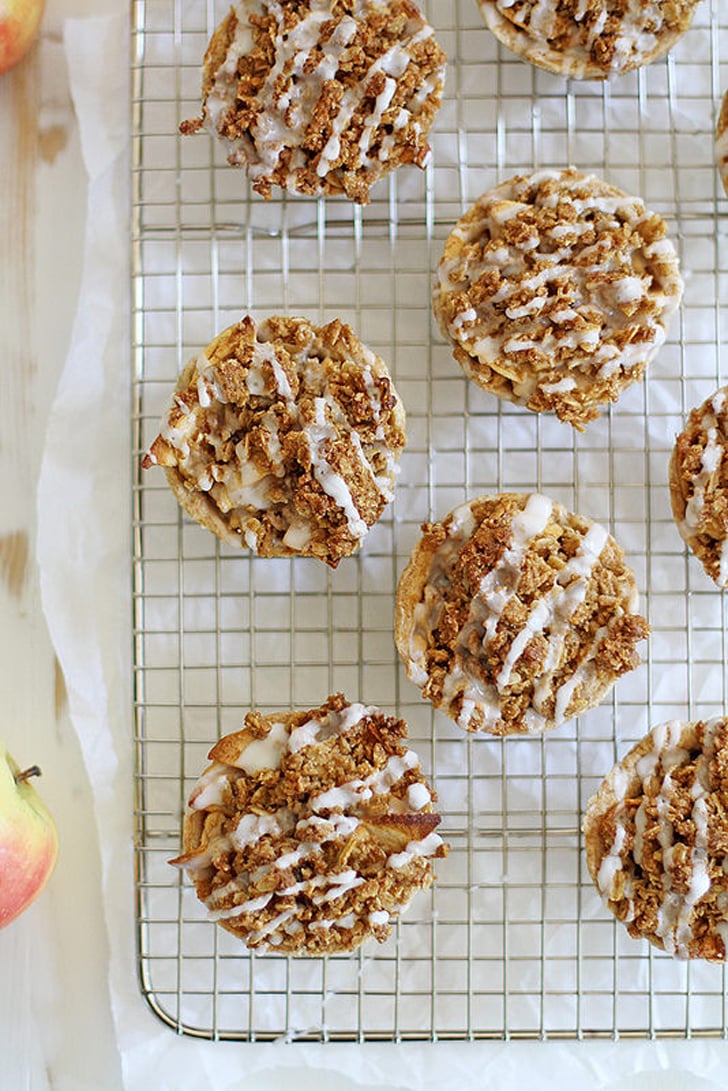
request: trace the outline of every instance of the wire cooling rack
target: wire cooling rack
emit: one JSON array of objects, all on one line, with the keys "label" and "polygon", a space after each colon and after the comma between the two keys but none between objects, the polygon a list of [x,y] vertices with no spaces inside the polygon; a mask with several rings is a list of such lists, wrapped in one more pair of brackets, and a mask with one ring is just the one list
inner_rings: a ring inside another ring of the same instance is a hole
[{"label": "wire cooling rack", "polygon": [[[176,375],[186,360],[242,314],[301,313],[318,322],[341,316],[388,362],[407,410],[409,439],[394,502],[357,555],[330,572],[313,560],[264,560],[228,548],[181,514],[159,471],[135,472],[134,623],[138,952],[141,989],[155,1012],[177,1031],[204,1037],[243,1039],[383,1040],[529,1037],[726,1036],[726,981],[722,967],[679,962],[628,936],[601,905],[585,867],[579,830],[584,805],[612,764],[652,725],[673,717],[702,717],[726,711],[726,601],[684,549],[670,515],[666,481],[670,449],[688,411],[726,381],[723,347],[728,332],[721,306],[728,284],[728,206],[713,164],[712,136],[722,91],[728,84],[728,13],[719,0],[702,0],[692,28],[666,59],[607,84],[570,82],[536,69],[501,48],[481,21],[475,0],[430,0],[428,14],[449,57],[447,95],[432,136],[433,158],[424,173],[408,167],[378,185],[366,209],[338,199],[257,198],[206,135],[182,139],[177,124],[198,112],[202,52],[228,0],[137,0],[132,4],[134,467],[152,437]],[[386,944],[370,943],[354,956],[304,959],[252,954],[206,919],[188,881],[166,863],[179,849],[183,805],[217,735],[238,729],[246,709],[311,708],[335,690],[401,715],[437,791],[450,853],[431,892],[419,895]],[[648,377],[580,436],[554,419],[498,402],[466,380],[432,324],[430,286],[442,245],[456,218],[486,189],[518,171],[565,164],[596,172],[664,214],[680,250],[686,285],[684,304]],[[503,489],[546,492],[570,508],[606,523],[628,553],[653,630],[642,667],[622,679],[602,706],[542,738],[471,738],[422,700],[398,664],[392,638],[394,589],[424,519],[441,517],[467,497]]]}]

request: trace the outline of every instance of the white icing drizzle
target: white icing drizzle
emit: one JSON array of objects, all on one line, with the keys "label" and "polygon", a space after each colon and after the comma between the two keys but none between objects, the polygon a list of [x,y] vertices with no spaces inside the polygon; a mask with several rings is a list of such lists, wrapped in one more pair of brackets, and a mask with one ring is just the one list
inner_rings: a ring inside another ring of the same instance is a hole
[{"label": "white icing drizzle", "polygon": [[623,865],[621,855],[626,837],[626,829],[623,824],[617,823],[615,831],[615,837],[608,854],[603,857],[597,875],[597,885],[603,896],[609,897],[617,873],[622,870]]},{"label": "white icing drizzle", "polygon": [[[575,556],[568,561],[560,572],[552,589],[534,605],[524,627],[513,642],[502,668],[496,680],[498,689],[502,691],[509,683],[513,668],[533,637],[549,629],[547,658],[535,686],[534,703],[537,711],[542,711],[541,707],[550,690],[551,677],[558,666],[560,653],[569,630],[573,613],[585,599],[590,575],[608,538],[607,532],[600,524],[593,524],[585,535]],[[557,695],[557,713],[555,718],[559,723],[569,703],[562,698],[561,703]],[[563,704],[562,716],[558,711],[559,703]]]},{"label": "white icing drizzle", "polygon": [[283,755],[288,748],[289,738],[288,727],[283,723],[273,723],[267,735],[263,738],[251,740],[245,748],[236,762],[239,767],[249,774],[253,774],[263,769],[276,769],[280,767]]},{"label": "white icing drizzle", "polygon": [[[534,707],[542,713],[550,690],[554,673],[558,669],[565,640],[570,630],[572,616],[586,597],[589,579],[607,541],[609,533],[599,524],[592,524],[574,557],[564,566],[549,596],[551,610],[549,619],[550,627],[546,660],[534,685]],[[585,650],[581,662],[566,681],[556,691],[554,720],[557,724],[564,721],[573,695],[580,685],[587,684],[594,672],[594,656],[599,645],[607,633],[606,627],[599,627]],[[568,582],[568,577],[576,577]]]},{"label": "white icing drizzle", "polygon": [[441,837],[437,833],[433,832],[422,839],[409,842],[402,852],[390,855],[387,861],[387,866],[395,868],[402,868],[408,865],[414,858],[434,855],[443,842]]},{"label": "white icing drizzle", "polygon": [[198,779],[189,801],[190,808],[200,810],[208,809],[214,806],[223,806],[226,787],[229,783],[230,766],[218,762],[211,765],[202,776]]},{"label": "white icing drizzle", "polygon": [[718,582],[721,587],[728,587],[728,535],[721,544],[719,564]]},{"label": "white icing drizzle", "polygon": [[382,926],[388,924],[391,915],[386,910],[372,911],[368,916],[369,923],[374,926]]},{"label": "white icing drizzle", "polygon": [[367,706],[356,702],[346,706],[340,711],[330,711],[323,720],[314,717],[291,731],[289,739],[289,748],[292,753],[296,753],[305,746],[320,743],[333,736],[345,733],[368,717],[376,715],[379,710],[374,706]]},{"label": "white icing drizzle", "polygon": [[432,799],[430,791],[425,783],[418,781],[409,786],[407,796],[407,801],[410,808],[414,811],[421,811],[431,803]]},{"label": "white icing drizzle", "polygon": [[553,512],[553,505],[550,499],[540,494],[530,494],[523,510],[518,512],[512,520],[510,543],[492,569],[483,577],[477,594],[474,598],[466,622],[458,636],[453,663],[443,685],[443,697],[449,701],[461,690],[468,704],[462,706],[458,722],[466,729],[470,721],[464,719],[466,711],[471,715],[477,703],[483,713],[486,726],[496,724],[500,716],[499,687],[483,684],[478,674],[472,671],[469,650],[475,634],[483,650],[494,637],[501,614],[516,592],[524,555],[531,541],[543,533]]},{"label": "white icing drizzle", "polygon": [[716,393],[711,401],[710,406],[701,419],[700,428],[706,432],[706,442],[701,457],[701,469],[693,481],[693,492],[687,504],[682,529],[683,535],[691,536],[698,530],[705,499],[705,491],[710,480],[719,469],[723,454],[723,446],[718,437],[718,416],[724,408],[725,393],[722,389]]},{"label": "white icing drizzle", "polygon": [[[286,870],[299,864],[310,856],[319,854],[322,850],[322,846],[330,841],[345,840],[353,834],[360,824],[360,820],[352,816],[334,814],[324,820],[318,816],[312,816],[307,820],[299,822],[296,828],[296,835],[304,838],[306,831],[318,832],[319,836],[316,840],[302,840],[296,849],[280,856],[275,860],[274,865],[278,870]],[[322,829],[332,828],[332,833],[328,837]]]},{"label": "white icing drizzle", "polygon": [[424,600],[414,605],[410,630],[408,634],[408,653],[405,663],[408,675],[414,683],[421,687],[425,685],[428,679],[425,662],[432,632],[439,623],[443,602],[441,590],[449,581],[451,568],[462,545],[475,531],[475,522],[471,506],[468,502],[455,509],[447,519],[447,537],[433,557]]},{"label": "white icing drizzle", "polygon": [[234,831],[230,835],[231,846],[238,852],[246,846],[255,843],[263,837],[268,835],[277,836],[283,832],[275,816],[267,814],[262,815],[252,814],[244,814]]},{"label": "white icing drizzle", "polygon": [[541,390],[547,394],[564,393],[577,388],[577,381],[572,377],[566,377],[556,382],[542,384]]},{"label": "white icing drizzle", "polygon": [[[362,885],[367,880],[353,869],[348,869],[343,872],[331,875],[317,876],[312,880],[303,885],[303,889],[309,890],[311,886],[326,885],[327,889],[312,896],[314,904],[323,904],[344,896],[348,892]],[[284,895],[289,891],[283,891]],[[316,881],[321,879],[321,883]]]},{"label": "white icing drizzle", "polygon": [[405,773],[419,765],[419,760],[414,751],[408,750],[401,756],[395,754],[390,756],[384,766],[367,777],[343,783],[313,797],[310,802],[311,809],[316,812],[350,808],[368,800],[373,796],[387,793],[402,777]]},{"label": "white icing drizzle", "polygon": [[208,909],[208,919],[214,921],[228,919],[248,913],[254,913],[259,911],[267,906],[273,897],[273,893],[269,893],[250,899],[236,905],[218,910]]},{"label": "white icing drizzle", "polygon": [[345,514],[349,531],[354,538],[360,539],[367,533],[368,527],[360,515],[345,479],[332,469],[323,452],[325,446],[336,437],[336,429],[326,420],[326,398],[317,398],[315,402],[316,410],[315,427],[310,427],[307,432],[312,461],[314,468],[314,476],[325,492],[332,498]]},{"label": "white icing drizzle", "polygon": [[251,938],[256,942],[260,942],[264,938],[269,937],[269,941],[272,946],[278,946],[282,941],[282,937],[275,935],[285,924],[287,927],[294,914],[295,910],[291,908],[283,911],[274,917],[251,934]]},{"label": "white icing drizzle", "polygon": [[342,133],[346,130],[364,98],[372,77],[379,72],[387,73],[384,88],[376,98],[374,107],[366,119],[359,142],[359,146],[364,162],[368,162],[366,155],[375,132],[379,127],[397,89],[397,81],[404,73],[410,62],[409,47],[433,33],[431,27],[425,27],[414,35],[406,47],[397,43],[375,61],[360,82],[345,92],[337,114],[332,123],[332,132],[321,154],[317,170],[319,177],[324,177],[339,158]]}]

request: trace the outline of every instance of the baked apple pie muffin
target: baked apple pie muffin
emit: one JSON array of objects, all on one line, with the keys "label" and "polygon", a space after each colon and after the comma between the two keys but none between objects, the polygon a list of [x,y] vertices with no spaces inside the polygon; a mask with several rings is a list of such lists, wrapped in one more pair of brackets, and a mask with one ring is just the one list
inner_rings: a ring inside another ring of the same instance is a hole
[{"label": "baked apple pie muffin", "polygon": [[370,189],[385,173],[405,163],[423,166],[429,153],[427,137],[442,98],[446,60],[432,29],[412,0],[244,0],[233,6],[212,37],[203,62],[202,116],[182,123],[181,132],[190,133],[204,128],[224,144],[229,164],[245,168],[254,190],[268,199],[274,186],[311,196],[342,194],[359,203],[368,203]]},{"label": "baked apple pie muffin", "polygon": [[504,45],[533,64],[563,76],[584,79],[604,79],[649,64],[670,50],[690,26],[698,0],[652,0],[635,3],[631,0],[509,0],[478,0],[482,14],[489,28]]},{"label": "baked apple pie muffin", "polygon": [[670,317],[680,303],[683,287],[677,256],[662,217],[647,210],[642,201],[593,176],[567,168],[514,177],[481,196],[456,225],[447,240],[438,267],[433,296],[434,315],[464,373],[488,392],[537,412],[550,411],[579,430],[640,377],[664,341]]},{"label": "baked apple pie muffin", "polygon": [[614,767],[588,805],[583,825],[588,869],[605,904],[634,938],[643,938],[680,959],[699,958],[724,963],[728,946],[728,821],[728,720],[723,718],[693,722],[670,721],[657,726]]},{"label": "baked apple pie muffin", "polygon": [[455,509],[441,523],[427,524],[398,585],[395,620],[395,642],[410,679],[421,688],[423,695],[466,730],[500,735],[540,733],[552,729],[599,703],[617,678],[640,663],[635,646],[650,633],[646,620],[637,613],[638,595],[635,580],[618,545],[604,527],[566,509],[542,494],[503,494],[477,498]]},{"label": "baked apple pie muffin", "polygon": [[728,588],[728,459],[725,454],[728,443],[728,386],[718,390],[701,405],[691,411],[685,428],[677,437],[670,462],[669,479],[672,510],[680,535],[702,564],[707,574],[721,588]]},{"label": "baked apple pie muffin", "polygon": [[399,456],[406,442],[404,411],[384,362],[360,342],[348,325],[336,320],[319,327],[302,318],[274,316],[257,325],[249,315],[225,331],[183,369],[159,433],[141,463],[145,469],[160,464],[179,503],[196,520],[227,543],[248,548],[262,556],[315,556],[333,567],[356,550],[392,498]]},{"label": "baked apple pie muffin", "polygon": [[434,860],[444,857],[448,848],[436,831],[441,819],[433,810],[434,796],[422,773],[417,755],[405,745],[406,724],[374,707],[348,702],[338,693],[314,710],[265,715],[249,712],[243,730],[223,737],[210,752],[211,765],[203,772],[191,794],[183,829],[184,853],[170,862],[187,870],[210,919],[242,939],[248,947],[290,954],[320,955],[353,950],[370,937],[385,941],[395,920],[417,892],[432,885]]}]

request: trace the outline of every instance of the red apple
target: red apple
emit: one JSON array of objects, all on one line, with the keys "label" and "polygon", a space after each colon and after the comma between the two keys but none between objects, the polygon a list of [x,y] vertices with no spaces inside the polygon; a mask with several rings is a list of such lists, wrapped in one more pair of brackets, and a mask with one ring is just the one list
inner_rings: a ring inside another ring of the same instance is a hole
[{"label": "red apple", "polygon": [[53,819],[30,781],[41,772],[36,765],[22,772],[0,741],[0,928],[12,921],[31,903],[44,887],[54,867],[58,850],[57,832]]},{"label": "red apple", "polygon": [[14,66],[28,50],[37,35],[46,0],[0,0],[0,74]]}]

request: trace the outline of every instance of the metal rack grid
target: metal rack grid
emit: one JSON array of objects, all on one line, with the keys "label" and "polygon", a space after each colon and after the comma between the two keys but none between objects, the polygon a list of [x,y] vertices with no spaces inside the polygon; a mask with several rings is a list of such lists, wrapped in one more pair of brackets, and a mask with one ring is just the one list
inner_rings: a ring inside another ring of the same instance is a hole
[{"label": "metal rack grid", "polygon": [[[499,47],[482,22],[474,0],[430,0],[428,14],[449,57],[447,96],[432,135],[433,157],[424,173],[408,168],[380,183],[366,209],[338,200],[257,198],[208,137],[181,138],[176,126],[198,110],[201,54],[228,0],[134,0],[132,8],[134,467],[151,439],[176,374],[187,359],[243,313],[299,312],[319,321],[341,316],[389,363],[407,411],[409,439],[393,504],[355,556],[331,573],[312,560],[264,560],[228,548],[183,516],[159,474],[135,472],[134,635],[138,948],[140,987],[155,1012],[177,1031],[210,1038],[348,1040],[464,1039],[518,1037],[727,1036],[726,981],[722,967],[681,963],[629,937],[602,907],[584,865],[579,830],[584,804],[610,767],[651,725],[669,718],[713,715],[726,709],[726,601],[683,547],[670,516],[666,482],[669,451],[689,409],[726,381],[722,351],[728,332],[720,307],[728,278],[726,202],[713,163],[712,135],[722,90],[728,85],[728,14],[717,0],[703,0],[691,30],[666,59],[605,85],[567,81],[531,67]],[[234,938],[207,922],[190,886],[165,862],[178,851],[183,804],[217,735],[237,729],[246,710],[312,707],[336,690],[402,715],[437,790],[451,852],[432,891],[417,898],[386,945],[369,944],[354,956],[305,959],[250,955]],[[684,304],[648,377],[580,436],[554,419],[499,403],[466,380],[432,325],[429,287],[442,244],[457,217],[486,188],[520,170],[570,164],[596,172],[664,214],[679,245],[686,282]],[[602,706],[542,738],[473,739],[423,701],[398,664],[392,638],[394,588],[424,519],[441,517],[466,497],[502,489],[537,490],[609,525],[634,567],[653,631],[641,668],[622,679]]]}]

